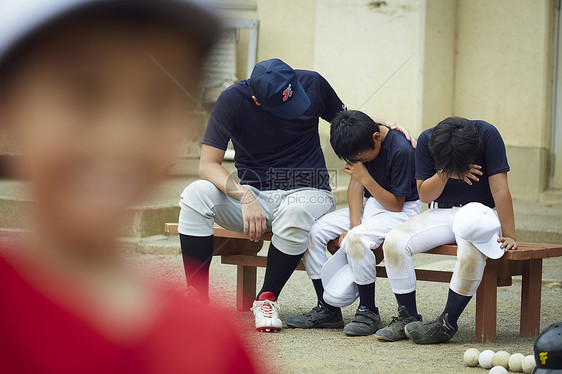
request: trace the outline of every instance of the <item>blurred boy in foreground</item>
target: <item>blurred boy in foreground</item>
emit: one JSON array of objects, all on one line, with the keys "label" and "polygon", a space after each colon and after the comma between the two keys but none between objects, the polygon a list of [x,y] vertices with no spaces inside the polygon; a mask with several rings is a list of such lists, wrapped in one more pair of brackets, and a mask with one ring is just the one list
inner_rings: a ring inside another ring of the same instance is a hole
[{"label": "blurred boy in foreground", "polygon": [[189,115],[196,105],[185,92],[198,94],[200,73],[204,57],[219,33],[219,22],[212,14],[188,1],[125,1],[65,0],[33,1],[9,0],[0,4],[0,123],[15,141],[21,161],[11,166],[14,174],[30,183],[34,202],[31,220],[32,234],[22,248],[6,250],[0,258],[0,342],[0,372],[84,373],[139,372],[254,372],[253,367],[231,323],[216,311],[180,297],[169,298],[169,290],[147,286],[129,274],[119,258],[117,240],[129,207],[141,198],[163,177]]}]

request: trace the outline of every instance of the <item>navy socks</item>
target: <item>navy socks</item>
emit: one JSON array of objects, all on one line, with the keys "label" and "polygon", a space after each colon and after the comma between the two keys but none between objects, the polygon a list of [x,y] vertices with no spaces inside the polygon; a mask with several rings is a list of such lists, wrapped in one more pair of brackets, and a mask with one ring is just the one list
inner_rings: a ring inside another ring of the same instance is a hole
[{"label": "navy socks", "polygon": [[312,281],[317,297],[318,301],[325,303],[323,297],[324,290],[323,285],[321,279],[313,279],[310,281]]},{"label": "navy socks", "polygon": [[359,303],[361,307],[365,307],[378,314],[378,311],[375,305],[375,282],[365,285],[358,285],[360,303]]},{"label": "navy socks", "polygon": [[448,314],[448,320],[451,325],[456,329],[458,329],[457,321],[472,297],[470,296],[463,296],[449,289],[448,297],[446,305],[442,315]]},{"label": "navy socks", "polygon": [[416,296],[415,291],[405,294],[396,294],[395,292],[395,296],[399,306],[405,306],[410,316],[412,316],[418,319],[419,319],[419,316],[417,310],[416,300]]},{"label": "navy socks", "polygon": [[209,299],[209,267],[212,259],[214,244],[214,236],[199,237],[180,234],[180,239],[184,268],[186,277],[187,285],[193,287],[197,291],[198,295],[202,302],[208,303]]},{"label": "navy socks", "polygon": [[288,255],[281,252],[271,243],[268,251],[266,272],[262,288],[257,297],[262,293],[267,291],[272,292],[277,299],[281,291],[284,286],[302,259],[303,255]]},{"label": "navy socks", "polygon": [[330,311],[333,312],[340,308],[336,307],[335,307],[331,305],[330,305],[324,301],[323,296],[324,290],[323,285],[321,279],[312,279],[312,282],[314,286],[318,301]]}]

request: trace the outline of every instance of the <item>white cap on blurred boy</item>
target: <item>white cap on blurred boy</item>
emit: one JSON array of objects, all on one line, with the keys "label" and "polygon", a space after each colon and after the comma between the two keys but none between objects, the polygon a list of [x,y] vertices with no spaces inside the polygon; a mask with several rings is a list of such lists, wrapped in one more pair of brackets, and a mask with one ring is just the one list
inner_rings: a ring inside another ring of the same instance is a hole
[{"label": "white cap on blurred boy", "polygon": [[504,251],[501,247],[501,243],[497,241],[501,234],[501,225],[496,213],[490,208],[480,203],[473,202],[461,207],[458,211],[453,222],[453,231],[458,238],[471,242],[479,251],[489,258],[497,259],[503,256]]},{"label": "white cap on blurred boy", "polygon": [[175,22],[189,33],[204,50],[208,49],[215,41],[220,30],[220,20],[201,0],[60,0],[1,0],[0,5],[0,59],[4,58],[15,47],[27,37],[35,33],[40,32],[42,28],[66,16],[84,11],[89,11],[99,8],[121,10],[127,12],[147,12],[158,15],[171,22]]}]

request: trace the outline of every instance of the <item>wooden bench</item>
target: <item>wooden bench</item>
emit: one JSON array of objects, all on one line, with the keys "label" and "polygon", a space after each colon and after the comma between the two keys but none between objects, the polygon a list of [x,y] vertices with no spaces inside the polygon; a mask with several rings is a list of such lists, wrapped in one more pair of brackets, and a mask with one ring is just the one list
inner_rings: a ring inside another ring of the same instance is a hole
[{"label": "wooden bench", "polygon": [[[562,245],[530,243],[519,243],[519,248],[515,251],[509,251],[501,258],[497,260],[488,259],[483,278],[476,294],[476,342],[496,342],[497,287],[512,285],[512,276],[522,275],[520,335],[524,337],[536,337],[540,331],[540,319],[542,268],[542,259],[562,256]],[[243,234],[225,229],[215,224],[214,230],[215,242],[214,256],[221,256],[221,263],[237,265],[237,279],[236,306],[239,311],[247,311],[251,307],[256,295],[256,283],[257,267],[266,267],[267,257],[257,255],[263,245],[263,241],[271,239],[273,233],[265,233],[260,242],[252,242]],[[417,280],[449,283],[453,272],[416,269]],[[431,254],[456,256],[457,247],[453,245],[443,245],[426,252]],[[165,223],[165,231],[169,233],[177,233],[177,223]],[[382,246],[374,250],[378,265],[383,260]],[[387,277],[385,266],[376,266],[377,277]],[[338,248],[332,243],[328,245],[328,250],[333,253]],[[305,270],[303,262],[298,265],[297,270]]]}]

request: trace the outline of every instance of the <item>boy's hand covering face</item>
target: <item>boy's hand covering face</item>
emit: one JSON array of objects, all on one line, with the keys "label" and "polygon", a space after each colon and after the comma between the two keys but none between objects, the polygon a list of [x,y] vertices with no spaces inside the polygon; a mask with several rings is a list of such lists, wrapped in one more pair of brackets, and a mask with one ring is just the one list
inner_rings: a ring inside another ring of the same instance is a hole
[{"label": "boy's hand covering face", "polygon": [[370,174],[363,163],[359,161],[354,162],[348,162],[344,168],[344,172],[359,182],[364,185],[366,182],[367,178],[370,178]]},{"label": "boy's hand covering face", "polygon": [[189,132],[190,116],[195,105],[185,92],[197,93],[200,67],[200,54],[183,34],[162,25],[129,25],[85,23],[77,33],[76,24],[58,27],[40,39],[19,66],[3,103],[4,120],[14,132],[18,152],[25,156],[15,172],[32,183],[38,214],[44,215],[52,228],[71,232],[83,238],[107,237],[121,229],[128,207],[137,202],[167,171],[182,135]]},{"label": "boy's hand covering face", "polygon": [[[480,169],[482,168],[480,165],[472,164],[469,165],[469,170],[467,174],[461,176],[453,175],[447,177],[449,178],[462,180],[469,185],[472,185],[472,180],[478,182],[479,180],[478,176],[482,176],[483,174]],[[440,171],[439,170],[440,177],[444,177]]]}]

